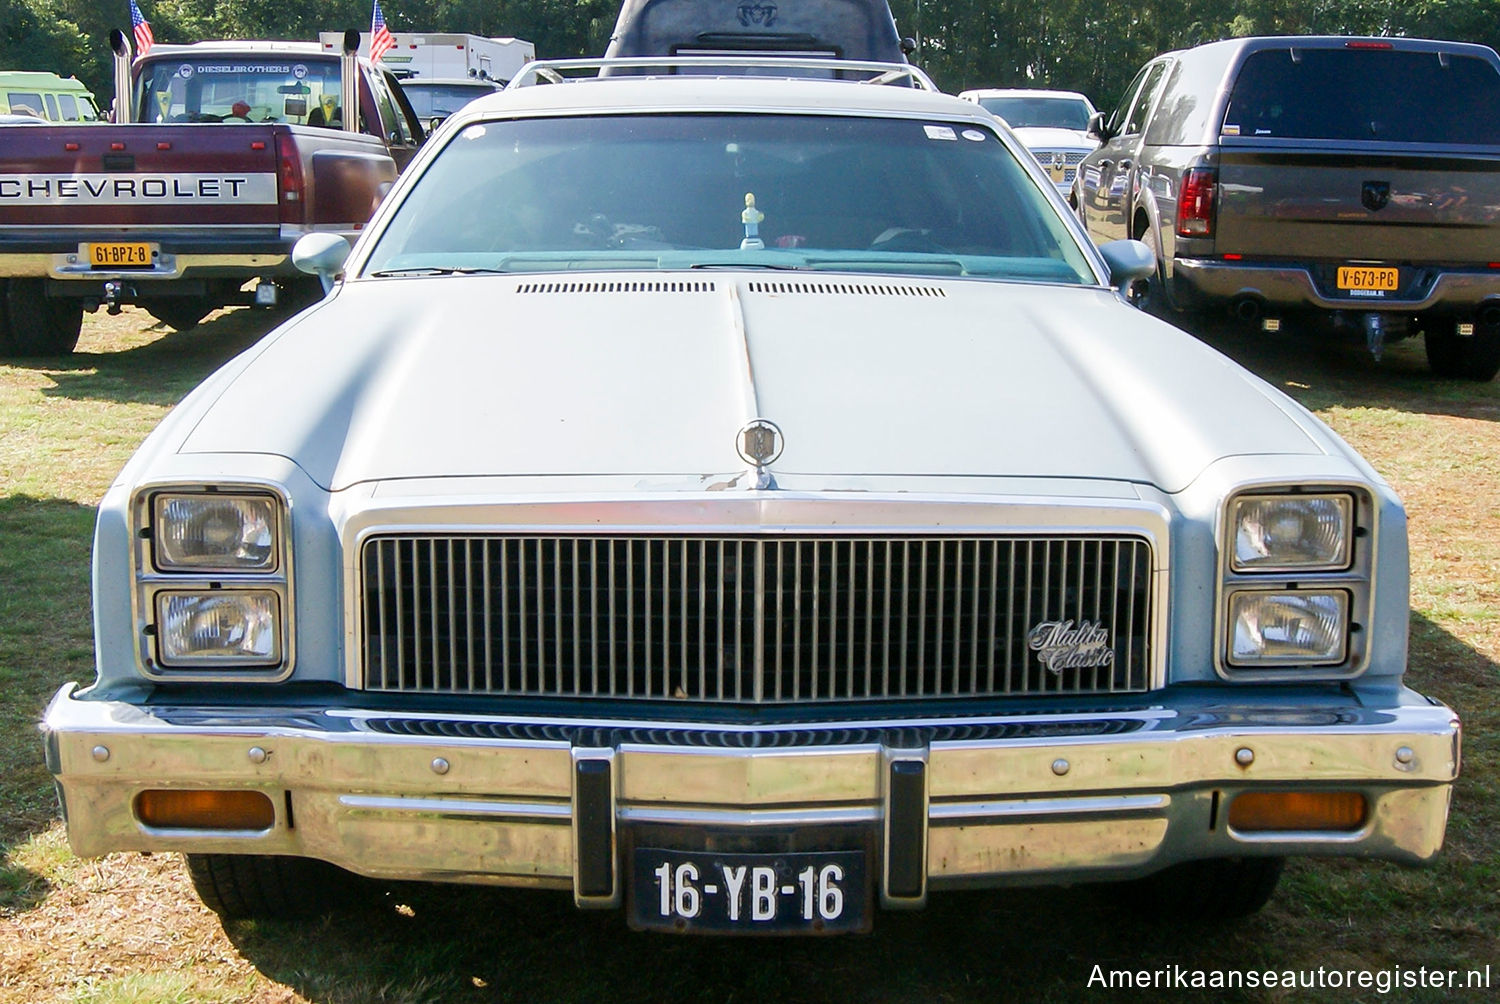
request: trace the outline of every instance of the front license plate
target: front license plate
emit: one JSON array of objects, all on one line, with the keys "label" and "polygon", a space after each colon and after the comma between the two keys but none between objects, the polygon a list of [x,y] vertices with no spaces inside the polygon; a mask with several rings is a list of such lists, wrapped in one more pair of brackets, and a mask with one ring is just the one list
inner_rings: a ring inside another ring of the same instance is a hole
[{"label": "front license plate", "polygon": [[637,848],[634,853],[632,896],[632,926],[667,931],[729,933],[840,933],[867,929],[869,893],[863,851],[760,854],[733,854]]},{"label": "front license plate", "polygon": [[150,268],[153,262],[152,244],[136,242],[113,242],[88,244],[89,263],[92,268]]},{"label": "front license plate", "polygon": [[1337,269],[1337,289],[1354,292],[1390,292],[1398,289],[1399,269],[1392,267],[1347,266]]}]

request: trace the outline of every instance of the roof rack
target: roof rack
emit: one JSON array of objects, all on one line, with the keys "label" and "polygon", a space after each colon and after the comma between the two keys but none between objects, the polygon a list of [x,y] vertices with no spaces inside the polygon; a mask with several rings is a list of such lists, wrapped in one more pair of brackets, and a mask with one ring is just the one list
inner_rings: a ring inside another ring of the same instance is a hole
[{"label": "roof rack", "polygon": [[[723,75],[772,77],[800,75],[777,72],[789,70],[808,70],[861,75],[850,82],[883,85],[900,85],[935,92],[939,89],[922,70],[910,64],[815,57],[753,55],[718,55],[627,57],[608,59],[569,59],[528,62],[511,81],[507,89],[615,76],[675,75],[684,70],[757,70],[761,73]],[[636,72],[650,70],[664,71],[659,74]]]}]

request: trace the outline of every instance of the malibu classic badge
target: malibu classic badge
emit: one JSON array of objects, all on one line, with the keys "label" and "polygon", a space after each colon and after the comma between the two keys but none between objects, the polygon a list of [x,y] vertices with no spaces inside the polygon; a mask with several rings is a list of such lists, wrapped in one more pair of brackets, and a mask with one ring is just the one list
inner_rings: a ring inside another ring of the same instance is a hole
[{"label": "malibu classic badge", "polygon": [[1084,620],[1076,628],[1072,619],[1061,621],[1048,621],[1035,625],[1028,634],[1028,647],[1036,653],[1043,666],[1054,674],[1070,669],[1098,668],[1112,665],[1115,659],[1109,632],[1100,622]]}]

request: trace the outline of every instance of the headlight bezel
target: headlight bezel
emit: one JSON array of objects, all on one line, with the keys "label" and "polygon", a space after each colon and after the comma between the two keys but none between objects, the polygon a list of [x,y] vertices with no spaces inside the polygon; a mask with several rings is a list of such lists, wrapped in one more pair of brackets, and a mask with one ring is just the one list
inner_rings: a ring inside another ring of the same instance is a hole
[{"label": "headlight bezel", "polygon": [[[131,503],[133,612],[137,635],[137,669],[144,678],[157,682],[279,682],[291,677],[295,664],[292,521],[293,513],[289,491],[274,482],[237,481],[216,483],[171,481],[148,483],[135,488]],[[249,497],[271,502],[273,560],[263,568],[220,566],[181,567],[159,560],[159,500],[187,496],[223,498]],[[275,662],[253,657],[172,658],[164,649],[158,598],[166,594],[227,593],[245,590],[274,594],[279,657]]]},{"label": "headlight bezel", "polygon": [[[1221,503],[1217,540],[1219,554],[1214,643],[1214,667],[1219,678],[1233,682],[1315,682],[1348,680],[1362,675],[1370,665],[1369,639],[1374,597],[1374,574],[1378,544],[1376,495],[1371,487],[1362,482],[1319,482],[1300,484],[1277,482],[1242,484],[1226,494]],[[1236,659],[1234,652],[1235,610],[1238,596],[1245,593],[1270,594],[1324,593],[1337,592],[1347,596],[1344,656],[1336,662],[1315,658]],[[1337,561],[1303,565],[1242,566],[1235,559],[1241,502],[1283,498],[1300,500],[1332,497],[1348,500],[1348,524],[1345,549]]]}]

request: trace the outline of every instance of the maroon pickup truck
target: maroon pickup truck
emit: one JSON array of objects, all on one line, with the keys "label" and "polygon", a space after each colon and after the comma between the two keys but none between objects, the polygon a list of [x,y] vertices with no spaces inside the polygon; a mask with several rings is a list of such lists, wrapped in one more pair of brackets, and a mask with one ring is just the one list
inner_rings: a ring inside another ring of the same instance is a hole
[{"label": "maroon pickup truck", "polygon": [[[184,46],[157,46],[131,66],[128,46],[116,35],[118,124],[0,127],[0,352],[11,356],[65,354],[76,345],[84,309],[135,303],[174,328],[189,328],[213,309],[232,304],[295,305],[321,293],[290,261],[296,239],[315,230],[356,236],[423,137],[421,125],[394,80],[362,58],[324,54],[316,42],[207,42]],[[342,109],[357,87],[358,119],[344,124]]]}]

